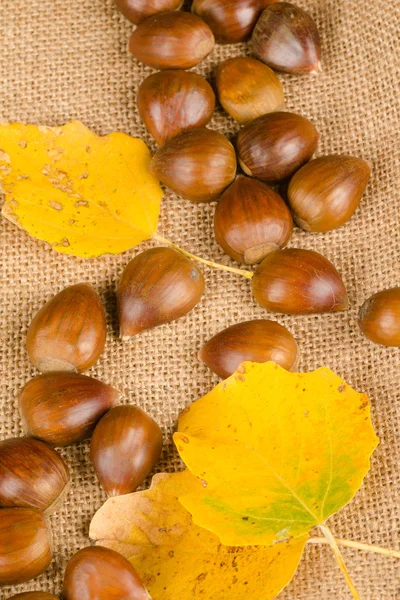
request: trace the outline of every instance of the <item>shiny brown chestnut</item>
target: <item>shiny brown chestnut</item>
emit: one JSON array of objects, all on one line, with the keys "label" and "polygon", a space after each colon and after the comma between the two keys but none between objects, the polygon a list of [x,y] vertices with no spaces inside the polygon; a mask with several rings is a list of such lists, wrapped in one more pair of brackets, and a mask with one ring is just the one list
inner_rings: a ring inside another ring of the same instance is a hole
[{"label": "shiny brown chestnut", "polygon": [[69,488],[70,480],[69,469],[60,455],[52,448],[43,442],[32,438],[11,438],[0,442],[0,507],[26,507],[37,508],[48,513],[52,512],[59,507]]},{"label": "shiny brown chestnut", "polygon": [[19,408],[24,428],[28,435],[38,438],[55,446],[66,446],[83,440],[90,436],[97,422],[116,402],[118,398],[118,392],[112,387],[98,380],[83,375],[72,373],[54,372],[38,376],[28,382],[24,388],[19,398]]},{"label": "shiny brown chestnut", "polygon": [[149,132],[153,135],[157,143],[161,146],[170,139],[184,131],[199,127],[205,126],[211,118],[215,108],[215,95],[209,83],[201,76],[195,73],[178,70],[166,70],[151,75],[143,81],[139,89],[137,100],[139,114]]},{"label": "shiny brown chestnut", "polygon": [[296,370],[298,366],[300,353],[295,339],[287,329],[275,321],[261,319],[244,322],[233,325],[218,333],[203,346],[199,354],[199,359],[220,377],[226,378],[233,374],[242,362],[249,361],[260,363],[271,361],[288,370]]},{"label": "shiny brown chestnut", "polygon": [[213,49],[215,40],[211,30],[205,22],[194,14],[183,12],[168,12],[150,17],[141,23],[131,35],[129,49],[135,58],[146,65],[155,69],[190,69],[202,61]]},{"label": "shiny brown chestnut", "polygon": [[320,38],[316,24],[308,13],[302,9],[288,2],[280,2],[265,9],[257,23],[254,30],[251,43],[253,51],[256,56],[275,70],[295,74],[305,74],[320,71],[321,47]]},{"label": "shiny brown chestnut", "polygon": [[0,585],[13,585],[26,582],[38,576],[46,570],[52,559],[51,534],[43,513],[37,509],[29,508],[2,508],[0,512]]},{"label": "shiny brown chestnut", "polygon": [[242,176],[239,176],[233,184],[223,193],[217,205],[214,217],[214,228],[216,240],[223,250],[235,260],[249,265],[258,263],[269,253],[285,246],[291,237],[293,230],[293,220],[290,212],[284,200],[273,190],[261,181]]},{"label": "shiny brown chestnut", "polygon": [[208,23],[216,38],[219,43],[237,43],[246,40],[251,34],[254,27],[264,8],[279,0],[237,0],[233,1],[219,0],[194,0],[192,6],[192,11]]},{"label": "shiny brown chestnut", "polygon": [[150,172],[173,191],[184,198],[193,202],[210,202],[219,197],[235,178],[237,165],[235,150],[227,138],[219,132],[203,128],[197,128],[180,134],[165,144],[154,156],[150,164]]},{"label": "shiny brown chestnut", "polygon": [[91,286],[85,283],[81,283],[66,288],[56,295],[45,304],[34,317],[28,329],[26,344],[28,354],[32,363],[42,372],[55,371],[84,371],[90,368],[97,360],[103,351],[106,340],[106,322],[105,313],[99,297]]},{"label": "shiny brown chestnut", "polygon": [[12,596],[12,597],[8,598],[8,600],[60,600],[55,596],[49,593],[40,591],[34,591],[32,592],[26,592]]},{"label": "shiny brown chestnut", "polygon": [[345,310],[348,306],[348,298],[345,286],[339,274],[330,261],[315,251],[301,249],[289,248],[290,249],[279,250],[268,255],[256,269],[252,282],[253,293],[256,300],[262,307],[274,312],[288,314],[308,314],[330,312]]},{"label": "shiny brown chestnut", "polygon": [[284,105],[284,94],[281,82],[269,67],[257,60],[246,57],[234,57],[226,60],[219,65],[216,74],[216,85],[219,99],[221,104],[228,114],[241,123],[246,123],[266,114],[277,110]]},{"label": "shiny brown chestnut", "polygon": [[200,300],[204,291],[205,284],[203,275],[196,265],[181,253],[171,248],[160,247],[150,249],[141,253],[131,260],[125,268],[117,288],[117,303],[121,338],[133,336],[145,330],[150,329],[175,320],[187,314]]},{"label": "shiny brown chestnut", "polygon": [[362,306],[359,313],[358,324],[363,334],[370,340],[378,344],[394,347],[400,347],[400,287],[395,287],[378,292],[370,297]]},{"label": "shiny brown chestnut", "polygon": [[351,218],[358,206],[369,180],[371,170],[369,164],[362,159],[350,156],[333,155],[318,158],[311,161],[300,169],[291,179],[288,190],[288,201],[296,223],[304,230],[315,232],[325,232],[338,228]]},{"label": "shiny brown chestnut", "polygon": [[114,0],[117,7],[124,16],[133,23],[137,25],[149,17],[154,15],[160,13],[178,10],[182,5],[182,0]]},{"label": "shiny brown chestnut", "polygon": [[93,600],[151,600],[139,576],[129,561],[117,552],[101,546],[85,548],[77,552],[70,560],[65,571],[63,589],[63,600],[82,600],[82,598]]},{"label": "shiny brown chestnut", "polygon": [[240,164],[246,174],[271,183],[280,181],[291,176],[313,156],[318,144],[319,135],[313,124],[307,119],[297,114],[286,112],[276,112],[262,116],[248,124],[238,133],[237,146]]},{"label": "shiny brown chestnut", "polygon": [[91,458],[101,485],[109,496],[115,496],[131,493],[145,480],[160,458],[163,442],[160,427],[152,418],[139,408],[135,406],[117,406],[104,415],[95,428],[91,441]]}]

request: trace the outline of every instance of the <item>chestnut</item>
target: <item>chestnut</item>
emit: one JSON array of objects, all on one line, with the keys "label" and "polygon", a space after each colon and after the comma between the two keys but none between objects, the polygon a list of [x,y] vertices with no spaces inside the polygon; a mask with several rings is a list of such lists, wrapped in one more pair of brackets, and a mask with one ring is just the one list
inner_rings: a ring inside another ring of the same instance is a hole
[{"label": "chestnut", "polygon": [[150,165],[150,172],[173,191],[186,199],[196,202],[210,202],[219,197],[235,178],[237,165],[235,150],[226,137],[220,133],[206,128],[198,128],[181,133],[168,142],[153,156]]},{"label": "chestnut", "polygon": [[149,17],[159,13],[177,10],[182,6],[183,0],[114,0],[117,7],[124,16],[134,24],[138,24],[140,23]]},{"label": "chestnut", "polygon": [[243,176],[239,176],[236,180],[222,195],[217,205],[214,218],[214,228],[216,240],[223,250],[235,260],[249,265],[258,263],[269,253],[285,246],[291,237],[293,230],[293,222],[291,214],[283,199],[272,189],[260,181]]},{"label": "chestnut", "polygon": [[70,479],[68,467],[60,455],[52,448],[43,442],[32,438],[12,438],[0,442],[0,507],[28,507],[37,508],[48,513],[52,512],[57,509],[69,489]]},{"label": "chestnut", "polygon": [[311,161],[300,169],[293,177],[290,182],[287,195],[289,204],[297,224],[306,231],[319,232],[325,232],[338,228],[351,218],[358,206],[369,180],[371,170],[369,164],[364,160],[350,156],[343,156],[334,155],[317,158]]},{"label": "chestnut", "polygon": [[157,69],[190,69],[202,61],[213,49],[215,40],[211,30],[205,22],[194,14],[183,12],[166,12],[161,14],[150,17],[141,23],[132,34],[129,43],[129,49],[135,58],[147,66]]},{"label": "chestnut", "polygon": [[299,361],[299,349],[293,336],[285,327],[274,321],[260,319],[239,323],[231,326],[218,333],[207,342],[200,350],[199,359],[220,377],[226,378],[233,374],[242,362],[249,361],[260,363],[271,361],[290,371],[297,369]]},{"label": "chestnut", "polygon": [[206,125],[211,118],[215,108],[215,95],[209,83],[201,76],[195,73],[178,70],[166,70],[151,75],[143,81],[139,89],[137,100],[139,114],[146,127],[160,146],[183,131]]},{"label": "chestnut", "polygon": [[28,329],[26,344],[28,354],[32,363],[42,372],[53,371],[84,371],[90,368],[97,360],[103,351],[106,340],[106,322],[105,313],[99,297],[91,286],[85,283],[80,283],[66,288],[56,295],[45,304],[34,317]]},{"label": "chestnut", "polygon": [[136,571],[127,559],[113,550],[100,546],[85,548],[77,552],[70,560],[65,571],[63,587],[63,600],[151,600],[149,595]]},{"label": "chestnut", "polygon": [[104,415],[95,428],[91,441],[91,456],[95,471],[103,488],[109,496],[121,495],[131,493],[145,480],[160,458],[162,447],[162,434],[158,425],[152,418],[139,408],[135,406],[117,406]]},{"label": "chestnut", "polygon": [[370,297],[362,306],[359,313],[358,324],[363,334],[370,340],[378,344],[395,347],[400,347],[400,287],[395,287],[378,292]]},{"label": "chestnut", "polygon": [[203,275],[196,265],[181,253],[171,248],[158,247],[150,249],[141,253],[131,260],[125,268],[117,288],[117,303],[121,338],[133,336],[145,330],[153,328],[177,319],[187,314],[200,300],[204,291],[205,284]]},{"label": "chestnut", "polygon": [[256,57],[263,61],[275,70],[295,74],[305,74],[320,71],[321,48],[320,39],[317,27],[310,15],[302,9],[288,2],[280,2],[266,8],[263,12],[255,27],[251,42],[252,48]]},{"label": "chestnut", "polygon": [[317,147],[319,135],[313,124],[307,119],[297,114],[286,112],[275,112],[259,117],[240,130],[237,139],[237,148],[240,164],[246,174],[271,183],[278,182],[291,176],[312,157]]},{"label": "chestnut", "polygon": [[43,513],[37,509],[29,508],[2,508],[0,512],[0,585],[12,585],[26,582],[38,576],[46,570],[52,559],[51,534]]},{"label": "chestnut", "polygon": [[292,248],[279,250],[268,255],[256,269],[252,282],[253,293],[256,300],[260,305],[270,311],[288,314],[308,314],[330,312],[345,310],[348,306],[348,298],[345,286],[339,274],[330,261],[315,251]]},{"label": "chestnut", "polygon": [[257,60],[246,57],[229,58],[219,65],[216,74],[216,85],[219,99],[221,104],[228,114],[241,123],[246,123],[266,114],[277,110],[284,105],[284,95],[282,85],[276,75],[269,67]]},{"label": "chestnut", "polygon": [[19,406],[24,428],[28,435],[38,438],[55,446],[66,446],[83,440],[90,436],[97,422],[116,402],[118,398],[118,392],[110,386],[100,381],[83,375],[72,373],[54,372],[35,377],[26,384],[19,397]]},{"label": "chestnut", "polygon": [[192,6],[192,11],[207,22],[219,43],[236,43],[244,41],[250,36],[255,25],[264,8],[279,0],[236,0],[232,1],[222,0],[194,0]]}]

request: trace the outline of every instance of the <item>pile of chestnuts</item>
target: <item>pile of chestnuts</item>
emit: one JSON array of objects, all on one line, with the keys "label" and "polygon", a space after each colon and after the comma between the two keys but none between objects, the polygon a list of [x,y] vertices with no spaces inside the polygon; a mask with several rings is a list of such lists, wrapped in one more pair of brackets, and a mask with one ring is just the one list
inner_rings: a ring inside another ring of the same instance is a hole
[{"label": "pile of chestnuts", "polygon": [[[319,71],[321,56],[318,28],[306,12],[292,4],[275,0],[193,0],[192,13],[180,11],[182,0],[114,0],[123,14],[137,26],[129,41],[130,52],[144,64],[159,70],[140,85],[137,101],[140,116],[160,148],[151,161],[150,170],[159,180],[184,198],[195,203],[217,201],[214,223],[216,241],[234,261],[257,266],[252,280],[253,296],[261,306],[275,313],[304,314],[346,310],[349,303],[345,286],[335,267],[317,252],[287,247],[295,224],[308,232],[326,232],[344,225],[357,209],[370,177],[370,165],[358,157],[334,155],[312,159],[320,137],[314,125],[303,116],[283,111],[284,91],[275,71],[300,75]],[[49,300],[31,321],[26,342],[29,358],[41,373],[26,384],[19,397],[19,407],[26,437],[0,441],[0,586],[25,582],[45,571],[52,559],[51,531],[46,517],[60,505],[70,486],[69,468],[55,449],[91,438],[91,460],[100,483],[109,496],[133,492],[145,479],[161,457],[162,435],[157,423],[137,406],[117,405],[119,394],[112,386],[82,374],[98,360],[106,344],[106,316],[99,297],[89,284],[76,284],[65,289]],[[120,335],[125,339],[184,316],[200,301],[205,288],[204,276],[196,265],[177,249],[161,247],[139,253],[126,267],[116,289]],[[291,371],[298,367],[300,352],[292,333],[273,320],[261,319],[236,324],[218,333],[201,348],[198,358],[223,379],[230,376],[244,360],[263,362],[271,360]],[[129,561],[108,548],[87,547],[72,556],[65,573],[63,592],[64,600],[109,600],[111,596],[128,600],[146,600],[150,597]],[[400,346],[400,287],[378,292],[363,304],[359,316],[359,328],[371,341],[388,346]],[[213,87],[200,75],[187,71],[208,56],[216,43],[238,43],[250,37],[254,58],[240,57],[224,60],[215,73],[215,91],[224,110],[242,126],[233,145],[223,134],[207,128],[217,103]],[[29,592],[12,597],[21,600],[56,600],[53,595],[42,592]]]},{"label": "pile of chestnuts", "polygon": [[[28,381],[17,400],[26,437],[7,439],[0,442],[0,586],[22,583],[36,577],[48,567],[52,559],[52,536],[47,516],[60,506],[70,487],[69,467],[54,447],[63,447],[91,438],[90,452],[94,469],[103,488],[110,497],[133,492],[146,478],[160,458],[163,444],[160,426],[138,406],[117,405],[119,394],[113,387],[82,373],[96,362],[104,350],[106,338],[106,317],[100,298],[89,284],[78,284],[66,288],[51,299],[39,310],[28,328],[26,346],[30,361],[43,373]],[[75,555],[67,567],[63,592],[65,600],[80,600],[84,596],[90,598],[102,598],[102,590],[113,589],[122,597],[132,600],[145,600],[149,597],[138,576],[129,562],[117,553],[105,548],[96,547],[86,549]],[[21,596],[33,600],[53,596],[36,593]],[[98,586],[99,596],[94,587],[86,590],[88,584]]]}]

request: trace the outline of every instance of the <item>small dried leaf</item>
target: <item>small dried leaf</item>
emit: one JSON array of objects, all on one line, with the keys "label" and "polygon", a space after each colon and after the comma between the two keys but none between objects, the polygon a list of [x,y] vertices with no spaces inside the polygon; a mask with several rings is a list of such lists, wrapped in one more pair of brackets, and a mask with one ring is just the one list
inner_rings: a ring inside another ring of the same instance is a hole
[{"label": "small dried leaf", "polygon": [[181,473],[156,475],[149,490],[109,499],[97,513],[91,523],[90,537],[100,545],[114,549],[130,559],[154,600],[191,600],[195,599],[214,600],[272,600],[289,582],[297,569],[308,535],[294,542],[278,544],[272,547],[224,547],[215,535],[195,525],[190,515],[178,501],[178,496],[190,493],[203,494],[204,487],[188,470]]},{"label": "small dried leaf", "polygon": [[116,254],[133,247],[152,236],[156,231],[162,195],[162,191],[157,181],[148,171],[151,156],[144,142],[117,132],[101,137],[95,135],[79,122],[75,121],[55,128],[15,123],[0,125],[0,188],[5,195],[5,203],[2,210],[4,216],[34,237],[48,242],[59,252],[87,258],[109,253]]}]

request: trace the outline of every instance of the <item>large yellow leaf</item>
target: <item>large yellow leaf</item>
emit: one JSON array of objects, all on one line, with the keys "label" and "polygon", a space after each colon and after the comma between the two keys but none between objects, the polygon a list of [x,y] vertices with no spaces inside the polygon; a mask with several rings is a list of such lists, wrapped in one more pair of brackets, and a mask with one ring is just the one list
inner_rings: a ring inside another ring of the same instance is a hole
[{"label": "large yellow leaf", "polygon": [[285,540],[296,540],[348,503],[359,488],[370,466],[370,457],[378,442],[372,427],[368,397],[355,391],[329,369],[322,368],[310,373],[290,373],[273,363],[260,364],[244,363],[237,372],[183,412],[179,420],[179,431],[174,437],[180,455],[191,472],[203,481],[205,494],[183,493],[179,500],[191,512],[195,523],[217,534],[223,543],[228,545],[271,544]]},{"label": "large yellow leaf", "polygon": [[94,257],[107,253],[116,254],[133,247],[153,235],[157,227],[162,191],[157,181],[148,171],[150,153],[143,141],[132,138],[122,133],[115,133],[99,138],[79,122],[74,121],[62,127],[54,128],[14,123],[0,125],[0,189],[6,194],[3,215],[34,237],[49,242],[56,251],[83,257]]},{"label": "large yellow leaf", "polygon": [[150,490],[109,499],[94,517],[90,529],[90,537],[100,544],[118,551],[131,560],[150,592],[153,600],[192,600],[198,598],[204,600],[272,600],[292,578],[297,569],[308,535],[294,542],[278,544],[273,547],[224,547],[215,535],[194,525],[191,516],[178,501],[178,495],[190,493],[202,494],[204,488],[188,470],[181,473],[155,475]]}]

